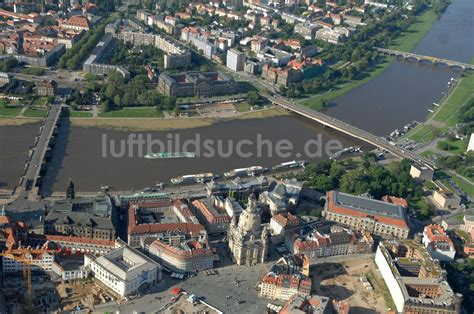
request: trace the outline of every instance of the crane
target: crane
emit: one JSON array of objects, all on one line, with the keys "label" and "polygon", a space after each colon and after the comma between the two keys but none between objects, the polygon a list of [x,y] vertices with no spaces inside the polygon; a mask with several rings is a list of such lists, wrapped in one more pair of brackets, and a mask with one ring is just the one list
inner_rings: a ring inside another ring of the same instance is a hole
[{"label": "crane", "polygon": [[29,247],[27,248],[9,249],[4,252],[0,252],[0,256],[12,259],[22,264],[23,278],[27,288],[27,302],[28,310],[33,310],[32,295],[31,269],[31,266],[33,262],[33,259],[27,258],[27,255],[32,256],[37,254],[48,253],[52,253],[52,250],[46,249],[45,248],[39,249],[33,249]]}]

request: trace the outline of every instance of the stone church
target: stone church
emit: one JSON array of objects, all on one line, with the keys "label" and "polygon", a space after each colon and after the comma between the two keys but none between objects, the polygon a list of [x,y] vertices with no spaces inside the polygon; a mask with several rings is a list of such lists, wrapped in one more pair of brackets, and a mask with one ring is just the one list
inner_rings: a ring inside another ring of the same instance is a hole
[{"label": "stone church", "polygon": [[267,227],[261,225],[261,210],[257,205],[256,194],[250,194],[247,208],[243,211],[238,219],[234,215],[228,233],[228,239],[229,247],[235,260],[238,265],[253,265],[265,262],[267,258],[268,248],[268,234]]}]

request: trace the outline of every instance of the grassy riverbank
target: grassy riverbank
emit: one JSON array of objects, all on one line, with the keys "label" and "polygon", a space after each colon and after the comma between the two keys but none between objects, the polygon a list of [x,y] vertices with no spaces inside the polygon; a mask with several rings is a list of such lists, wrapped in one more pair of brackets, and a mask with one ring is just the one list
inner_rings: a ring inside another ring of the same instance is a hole
[{"label": "grassy riverbank", "polygon": [[[367,71],[360,73],[357,78],[350,81],[344,82],[332,90],[326,93],[316,95],[309,98],[301,99],[298,102],[315,110],[323,110],[323,100],[330,101],[336,98],[343,96],[352,90],[368,82],[381,74],[394,62],[395,58],[393,57],[383,57],[380,62],[373,66]],[[417,17],[417,21],[409,27],[409,29],[393,41],[389,48],[397,50],[409,52],[416,48],[420,41],[424,38],[431,28],[433,24],[437,19],[437,15],[429,9]]]},{"label": "grassy riverbank", "polygon": [[185,129],[209,126],[215,123],[223,121],[266,118],[289,114],[284,109],[278,108],[271,108],[262,110],[247,112],[235,116],[230,118],[203,118],[199,117],[185,118],[105,118],[87,118],[83,119],[71,117],[71,125],[83,127],[94,127],[130,131],[155,131],[177,129]]},{"label": "grassy riverbank", "polygon": [[435,114],[433,117],[433,120],[444,123],[449,127],[451,127],[458,123],[459,121],[458,113],[460,108],[470,99],[474,96],[474,75],[470,74],[462,77],[452,92],[441,105],[439,110]]},{"label": "grassy riverbank", "polygon": [[458,83],[447,97],[441,101],[440,105],[435,112],[429,115],[426,123],[418,126],[408,134],[409,138],[418,142],[425,143],[433,140],[440,134],[449,128],[455,126],[459,121],[458,113],[461,107],[474,96],[474,74],[464,74],[464,76],[460,78]]}]

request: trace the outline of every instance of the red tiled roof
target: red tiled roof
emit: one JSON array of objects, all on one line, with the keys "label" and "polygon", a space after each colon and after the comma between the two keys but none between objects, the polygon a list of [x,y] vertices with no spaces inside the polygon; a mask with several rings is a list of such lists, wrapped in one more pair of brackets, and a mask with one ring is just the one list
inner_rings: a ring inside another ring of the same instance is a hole
[{"label": "red tiled roof", "polygon": [[[170,246],[163,242],[158,240],[156,240],[151,243],[152,247],[158,250],[163,252],[164,254],[171,255],[178,258],[185,259],[191,259],[197,257],[214,255],[212,251],[209,247],[205,248],[197,241],[191,241],[187,244],[193,249],[189,250],[185,250],[178,248],[174,246]],[[190,243],[195,242],[197,243]]]},{"label": "red tiled roof", "polygon": [[382,197],[382,200],[386,202],[401,206],[407,209],[408,205],[407,201],[403,198],[401,198],[393,196],[386,195]]},{"label": "red tiled roof", "polygon": [[430,243],[442,242],[446,242],[448,243],[450,247],[454,249],[454,245],[452,241],[446,233],[441,226],[435,224],[431,224],[426,226],[425,225],[424,232],[430,241]]},{"label": "red tiled roof", "polygon": [[87,29],[90,27],[88,19],[84,16],[73,16],[64,22],[64,24],[74,26],[81,27]]},{"label": "red tiled roof", "polygon": [[286,218],[284,215],[280,214],[278,214],[272,217],[276,222],[283,226],[297,225],[300,221],[298,217],[293,215],[290,213],[288,213]]},{"label": "red tiled roof", "polygon": [[[128,234],[137,234],[156,233],[168,231],[176,231],[192,233],[197,233],[201,231],[205,230],[203,226],[199,224],[187,223],[172,223],[162,224],[158,223],[150,224],[136,224],[136,210],[140,207],[137,205],[133,205],[129,207],[129,215]],[[144,207],[148,205],[147,203],[143,203],[139,206]]]}]

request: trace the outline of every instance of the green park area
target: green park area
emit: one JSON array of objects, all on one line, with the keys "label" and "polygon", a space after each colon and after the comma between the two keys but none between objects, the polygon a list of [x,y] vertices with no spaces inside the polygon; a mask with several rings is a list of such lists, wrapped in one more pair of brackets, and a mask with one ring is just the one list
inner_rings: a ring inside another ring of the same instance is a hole
[{"label": "green park area", "polygon": [[7,117],[13,117],[19,115],[21,111],[23,105],[15,103],[11,103],[4,99],[0,99],[0,116]]},{"label": "green park area", "polygon": [[429,142],[435,138],[440,134],[440,129],[439,129],[432,125],[427,124],[416,128],[414,133],[410,136],[410,139],[420,143],[425,143]]},{"label": "green park area", "polygon": [[437,148],[443,150],[447,151],[454,154],[460,154],[465,153],[468,145],[468,140],[467,138],[463,140],[455,139],[457,140],[450,140],[450,139],[442,141],[437,144]]}]

